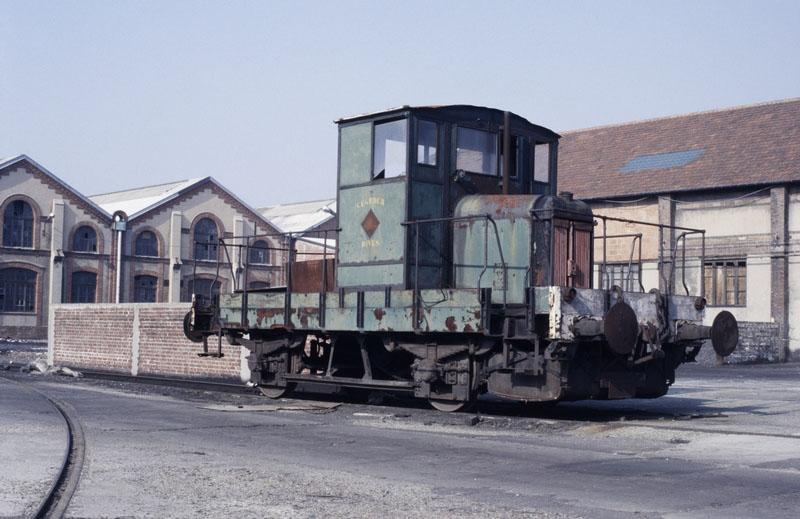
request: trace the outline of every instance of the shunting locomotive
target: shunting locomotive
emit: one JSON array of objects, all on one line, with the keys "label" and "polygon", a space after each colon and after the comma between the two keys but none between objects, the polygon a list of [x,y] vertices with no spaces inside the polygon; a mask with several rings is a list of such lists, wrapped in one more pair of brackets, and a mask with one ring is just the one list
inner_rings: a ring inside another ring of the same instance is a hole
[{"label": "shunting locomotive", "polygon": [[[284,245],[287,255],[284,286],[248,290],[247,269],[248,250],[261,236],[237,236],[219,239],[219,249],[244,248],[236,290],[216,298],[196,296],[183,324],[188,339],[203,343],[204,355],[221,354],[221,339],[247,347],[251,380],[266,395],[277,399],[304,381],[365,390],[407,391],[445,412],[463,409],[484,392],[519,401],[534,402],[586,399],[649,398],[663,396],[674,381],[677,365],[693,361],[708,339],[719,356],[730,355],[738,343],[738,324],[730,312],[720,312],[711,326],[704,326],[705,299],[668,289],[651,291],[596,288],[595,245],[609,217],[595,216],[587,204],[557,190],[558,134],[507,111],[466,105],[403,107],[338,120],[339,140],[337,192],[339,230],[320,232],[321,258],[295,262],[295,234],[270,235]],[[660,251],[660,276],[674,276],[678,263],[675,250]],[[697,230],[637,222],[663,232],[703,233]]]}]

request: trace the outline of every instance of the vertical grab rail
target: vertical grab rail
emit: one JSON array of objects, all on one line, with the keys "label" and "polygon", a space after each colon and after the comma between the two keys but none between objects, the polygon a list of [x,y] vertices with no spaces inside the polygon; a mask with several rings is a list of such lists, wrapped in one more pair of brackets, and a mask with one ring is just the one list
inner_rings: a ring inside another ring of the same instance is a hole
[{"label": "vertical grab rail", "polygon": [[414,222],[415,242],[415,257],[414,280],[413,306],[414,326],[415,331],[419,329],[420,321],[420,305],[419,282],[419,222]]},{"label": "vertical grab rail", "polygon": [[[244,256],[243,266],[242,299],[241,317],[240,322],[243,328],[249,328],[249,324],[247,316],[249,309],[249,295],[248,291],[249,287],[248,283],[249,275],[250,251],[250,236],[245,237]],[[241,261],[241,253],[240,255],[240,263]]]},{"label": "vertical grab rail", "polygon": [[287,243],[287,257],[286,280],[286,289],[284,295],[284,325],[287,329],[291,327],[291,298],[292,276],[292,267],[294,248],[294,236],[290,233],[286,235]]},{"label": "vertical grab rail", "polygon": [[701,297],[705,297],[706,293],[705,288],[705,229],[701,233],[701,244],[700,267],[700,293]]},{"label": "vertical grab rail", "polygon": [[505,261],[501,242],[499,236],[499,231],[496,223],[490,215],[486,215],[486,217],[493,227],[494,231],[502,268],[503,270],[503,307],[505,308],[507,305],[508,280],[507,279],[508,274],[507,269],[507,265]]}]

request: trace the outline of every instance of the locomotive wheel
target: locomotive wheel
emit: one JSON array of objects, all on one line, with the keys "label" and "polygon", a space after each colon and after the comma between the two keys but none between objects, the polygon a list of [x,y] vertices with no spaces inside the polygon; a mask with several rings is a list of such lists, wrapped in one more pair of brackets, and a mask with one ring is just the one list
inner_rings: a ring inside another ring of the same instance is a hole
[{"label": "locomotive wheel", "polygon": [[258,388],[261,393],[268,398],[273,399],[278,399],[290,393],[294,388],[294,384],[290,383],[284,387],[270,386],[259,386]]},{"label": "locomotive wheel", "polygon": [[459,401],[435,399],[429,399],[429,404],[435,409],[439,411],[448,413],[464,411],[470,408],[474,403],[474,401]]},{"label": "locomotive wheel", "polygon": [[185,316],[183,320],[183,327],[185,336],[192,342],[197,343],[203,343],[203,334],[194,330],[191,325],[191,321],[192,315],[189,311]]}]

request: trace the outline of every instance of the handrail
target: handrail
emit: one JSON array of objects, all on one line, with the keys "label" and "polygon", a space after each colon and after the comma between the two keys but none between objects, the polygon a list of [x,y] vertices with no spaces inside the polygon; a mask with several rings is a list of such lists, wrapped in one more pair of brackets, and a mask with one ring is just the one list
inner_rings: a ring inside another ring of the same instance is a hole
[{"label": "handrail", "polygon": [[[508,265],[505,258],[501,241],[499,235],[499,229],[495,220],[491,215],[487,214],[474,215],[430,218],[400,222],[403,227],[412,227],[414,230],[414,245],[415,249],[414,264],[414,274],[415,278],[414,285],[415,300],[418,299],[419,287],[419,266],[420,262],[419,249],[419,243],[420,237],[419,226],[424,225],[440,223],[445,223],[452,224],[461,221],[470,221],[483,220],[485,224],[484,233],[484,257],[483,268],[478,277],[476,290],[480,291],[482,278],[486,271],[488,270],[489,224],[491,224],[493,230],[499,256],[500,256],[500,263],[503,275],[503,306],[507,307],[507,291]],[[417,308],[417,304],[415,301],[415,308]]]},{"label": "handrail", "polygon": [[[625,237],[625,234],[611,236],[607,235],[607,222],[611,221],[658,228],[658,266],[659,278],[667,293],[671,293],[676,266],[675,263],[678,247],[682,245],[682,282],[685,292],[689,294],[688,286],[686,282],[686,237],[692,235],[699,234],[701,238],[700,265],[700,292],[705,294],[705,279],[702,271],[705,258],[705,230],[688,227],[636,220],[596,214],[593,217],[603,222],[603,233],[600,237],[603,241],[603,260],[600,271],[602,287],[602,277],[605,273],[607,261],[606,250],[606,240],[615,237]],[[670,236],[669,254],[668,261],[670,265],[668,277],[666,273],[664,251],[664,230],[683,232],[675,239]],[[639,264],[641,265],[642,238],[639,232]],[[640,287],[643,291],[640,271],[639,281]]]}]

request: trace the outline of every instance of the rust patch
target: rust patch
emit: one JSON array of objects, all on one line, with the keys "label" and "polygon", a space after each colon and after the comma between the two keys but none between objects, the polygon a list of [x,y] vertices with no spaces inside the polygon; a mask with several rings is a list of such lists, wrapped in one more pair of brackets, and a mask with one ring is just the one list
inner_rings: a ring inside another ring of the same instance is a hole
[{"label": "rust patch", "polygon": [[375,308],[373,314],[374,312],[375,319],[379,321],[383,319],[381,318],[387,313],[381,308]]},{"label": "rust patch", "polygon": [[274,318],[275,317],[284,313],[282,309],[268,308],[261,308],[257,310],[257,323],[260,327],[262,325],[262,321]]},{"label": "rust patch", "polygon": [[474,331],[472,327],[469,323],[465,323],[463,331],[468,333]]},{"label": "rust patch", "polygon": [[315,307],[299,307],[297,310],[298,316],[299,314],[300,323],[303,328],[309,328],[309,316],[315,315],[318,313],[318,309]]},{"label": "rust patch", "polygon": [[445,324],[446,328],[450,331],[453,332],[457,330],[456,320],[455,317],[451,316],[446,319]]}]

